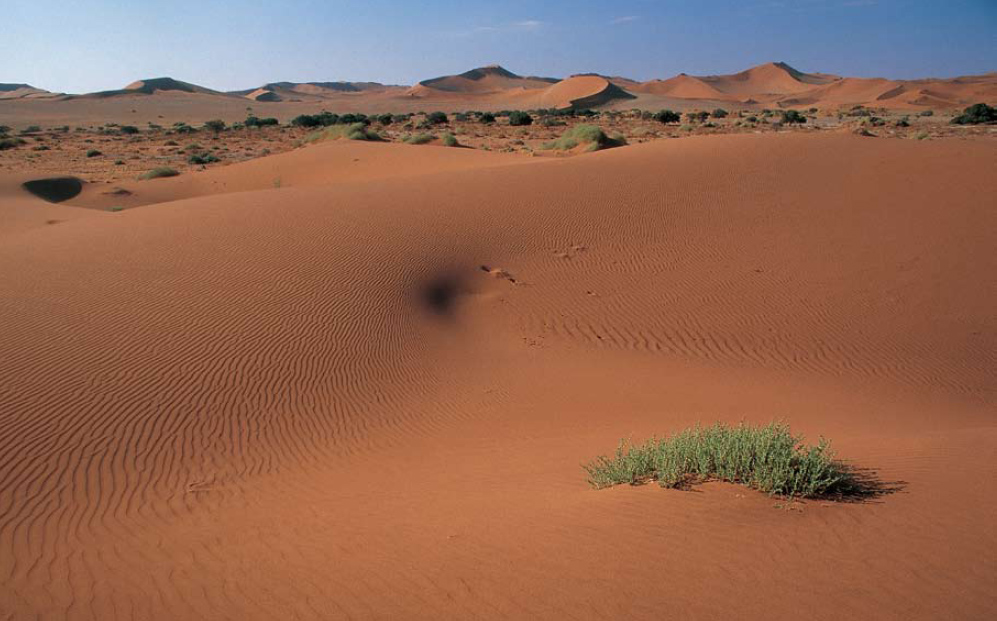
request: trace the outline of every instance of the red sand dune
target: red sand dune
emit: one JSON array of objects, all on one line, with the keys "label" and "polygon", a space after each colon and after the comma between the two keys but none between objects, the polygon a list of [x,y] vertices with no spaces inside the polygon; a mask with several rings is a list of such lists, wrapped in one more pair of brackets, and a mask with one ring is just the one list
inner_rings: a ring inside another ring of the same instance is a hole
[{"label": "red sand dune", "polygon": [[[342,142],[156,184],[161,202],[114,214],[73,205],[41,202],[8,177],[0,186],[0,542],[0,610],[11,619],[774,618],[981,619],[995,609],[995,420],[997,221],[987,197],[997,193],[997,146],[985,140],[871,140],[845,135],[770,134],[671,139],[565,159],[509,160],[467,150]],[[637,439],[715,420],[764,422],[782,418],[809,437],[830,436],[840,456],[903,488],[868,504],[808,502],[790,511],[743,487],[709,483],[693,493],[642,487],[591,491],[578,465],[629,437]],[[367,170],[354,178],[335,172],[350,156]],[[289,186],[258,188],[279,164]],[[397,179],[377,170],[406,169]]]},{"label": "red sand dune", "polygon": [[711,85],[698,78],[683,73],[667,80],[654,80],[642,83],[632,89],[636,92],[649,93],[679,98],[713,100],[727,99],[726,95]]},{"label": "red sand dune", "polygon": [[0,100],[25,99],[34,99],[59,96],[57,94],[34,87],[28,84],[20,84],[0,83]]},{"label": "red sand dune", "polygon": [[509,90],[520,89],[542,89],[548,87],[558,80],[519,76],[497,65],[493,65],[471,70],[462,74],[453,76],[445,76],[423,81],[410,90],[409,95],[421,97],[432,96],[441,92],[446,93],[479,94],[498,93]]},{"label": "red sand dune", "polygon": [[679,75],[666,80],[652,80],[642,83],[623,78],[584,73],[563,80],[519,76],[497,66],[484,67],[456,75],[426,80],[411,88],[368,82],[273,82],[260,87],[223,93],[170,78],[144,79],[123,89],[83,95],[61,95],[0,89],[0,123],[20,128],[29,124],[66,125],[130,121],[136,123],[202,122],[216,117],[232,123],[246,118],[246,96],[253,100],[254,112],[287,121],[300,114],[313,114],[325,109],[339,112],[396,113],[424,111],[427,107],[447,111],[523,109],[566,106],[646,109],[711,107],[723,101],[740,108],[789,107],[834,108],[859,104],[900,110],[917,109],[954,110],[979,102],[997,103],[997,73],[948,79],[900,80],[849,78],[799,71],[784,63],[767,63],[733,75],[699,76]]},{"label": "red sand dune", "polygon": [[546,108],[566,108],[570,107],[585,108],[597,107],[615,100],[635,98],[603,77],[585,75],[583,76],[574,76],[551,86],[544,90],[539,99],[539,106]]}]

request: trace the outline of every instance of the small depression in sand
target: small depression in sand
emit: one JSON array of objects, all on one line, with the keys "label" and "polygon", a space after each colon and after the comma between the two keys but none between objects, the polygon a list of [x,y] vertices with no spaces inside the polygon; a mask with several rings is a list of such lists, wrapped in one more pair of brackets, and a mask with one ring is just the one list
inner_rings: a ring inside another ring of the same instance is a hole
[{"label": "small depression in sand", "polygon": [[74,198],[82,192],[83,181],[75,177],[55,177],[28,181],[22,184],[25,189],[33,195],[51,203],[59,203]]}]

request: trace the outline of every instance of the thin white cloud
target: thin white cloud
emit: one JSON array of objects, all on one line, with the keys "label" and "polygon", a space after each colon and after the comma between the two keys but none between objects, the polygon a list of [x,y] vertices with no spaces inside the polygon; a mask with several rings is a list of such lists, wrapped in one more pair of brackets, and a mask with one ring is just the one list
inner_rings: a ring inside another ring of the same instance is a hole
[{"label": "thin white cloud", "polygon": [[456,37],[467,37],[487,33],[516,32],[528,32],[538,30],[544,26],[543,22],[536,20],[523,20],[501,24],[477,26],[469,29],[452,33]]},{"label": "thin white cloud", "polygon": [[640,19],[639,16],[623,16],[612,19],[609,23],[612,25],[622,24],[636,21]]}]

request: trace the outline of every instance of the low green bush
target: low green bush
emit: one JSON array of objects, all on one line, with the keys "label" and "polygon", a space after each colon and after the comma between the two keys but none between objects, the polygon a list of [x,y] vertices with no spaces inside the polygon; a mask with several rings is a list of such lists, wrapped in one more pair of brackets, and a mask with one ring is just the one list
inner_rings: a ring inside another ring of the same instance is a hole
[{"label": "low green bush", "polygon": [[663,124],[679,123],[681,119],[680,113],[665,109],[654,114],[653,119]]},{"label": "low green bush", "polygon": [[425,144],[430,142],[435,139],[431,134],[425,133],[421,133],[406,137],[403,141],[406,143],[414,145],[420,145]]},{"label": "low green bush", "polygon": [[446,124],[449,120],[447,116],[444,112],[436,111],[437,112],[432,112],[426,115],[426,122],[431,125]]},{"label": "low green bush", "polygon": [[253,115],[249,115],[242,124],[246,127],[256,127],[275,126],[279,125],[278,119],[272,117],[260,118]]},{"label": "low green bush", "polygon": [[858,486],[849,469],[835,459],[827,441],[821,438],[816,446],[804,444],[804,437],[791,434],[788,425],[776,423],[761,427],[744,424],[734,426],[718,423],[710,427],[694,427],[663,439],[653,438],[640,446],[622,441],[612,457],[602,456],[584,466],[590,485],[598,489],[620,484],[637,485],[654,481],[667,488],[687,488],[694,484],[714,480],[738,483],[770,494],[791,497],[815,497],[854,492]]},{"label": "low green bush", "polygon": [[322,141],[343,139],[369,141],[380,141],[384,139],[377,133],[369,129],[368,125],[364,122],[357,122],[347,125],[336,125],[327,127],[311,134],[304,139],[304,143],[322,142]]},{"label": "low green bush", "polygon": [[978,103],[964,109],[963,114],[952,119],[951,123],[960,125],[979,124],[992,124],[997,123],[997,107],[992,107],[984,103]]},{"label": "low green bush", "polygon": [[460,146],[456,138],[453,134],[449,133],[443,133],[440,138],[443,146],[450,147],[455,147]]},{"label": "low green bush", "polygon": [[20,138],[2,138],[0,141],[0,151],[11,149],[24,145],[26,141]]},{"label": "low green bush", "polygon": [[509,125],[514,126],[527,126],[533,124],[533,119],[531,115],[525,112],[519,111],[512,111],[509,115]]},{"label": "low green bush", "polygon": [[101,156],[102,152],[96,149],[88,149],[85,154],[87,158],[91,158]]},{"label": "low green bush", "polygon": [[797,110],[784,110],[781,119],[783,124],[804,124],[807,122],[807,118]]},{"label": "low green bush", "polygon": [[204,127],[216,133],[218,133],[224,130],[226,126],[225,122],[219,119],[212,119],[204,123]]},{"label": "low green bush", "polygon": [[196,165],[203,165],[220,161],[220,158],[211,153],[194,153],[188,157],[188,163]]},{"label": "low green bush", "polygon": [[625,145],[626,141],[622,136],[612,137],[607,136],[599,126],[581,124],[570,129],[557,139],[544,144],[542,148],[552,150],[570,150],[584,144],[589,145],[587,151],[593,151]]}]

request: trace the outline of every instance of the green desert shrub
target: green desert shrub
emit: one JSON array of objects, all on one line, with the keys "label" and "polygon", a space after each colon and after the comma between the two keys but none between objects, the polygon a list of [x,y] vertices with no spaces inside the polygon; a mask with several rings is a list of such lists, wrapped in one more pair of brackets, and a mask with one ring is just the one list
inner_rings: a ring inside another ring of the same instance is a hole
[{"label": "green desert shrub", "polygon": [[394,116],[391,114],[382,114],[377,117],[377,122],[384,126],[387,126],[392,124],[394,120]]},{"label": "green desert shrub", "polygon": [[432,112],[426,115],[426,122],[431,125],[446,124],[449,120],[447,116],[444,112],[436,111],[437,112]]},{"label": "green desert shrub", "polygon": [[101,156],[102,152],[96,149],[88,149],[85,154],[87,158],[91,158]]},{"label": "green desert shrub", "polygon": [[194,153],[188,157],[188,163],[196,165],[203,165],[220,161],[220,159],[215,155],[211,153]]},{"label": "green desert shrub", "polygon": [[11,149],[24,145],[26,141],[20,138],[0,138],[0,151]]},{"label": "green desert shrub", "polygon": [[679,123],[681,119],[680,114],[671,110],[663,109],[653,115],[653,119],[663,124]]},{"label": "green desert shrub", "polygon": [[449,133],[443,133],[440,138],[443,146],[450,147],[455,147],[460,146],[456,138],[453,134]]},{"label": "green desert shrub", "polygon": [[781,119],[783,124],[804,124],[807,122],[807,118],[797,110],[784,110]]},{"label": "green desert shrub", "polygon": [[242,124],[246,127],[256,127],[275,126],[279,125],[278,119],[272,117],[260,118],[253,115],[249,115]]},{"label": "green desert shrub", "polygon": [[919,113],[919,116],[926,117],[930,117],[934,115],[934,114],[933,110],[927,109],[929,110],[924,110]]},{"label": "green desert shrub", "polygon": [[704,122],[709,116],[709,112],[705,111],[694,111],[686,113],[687,119],[691,122]]},{"label": "green desert shrub", "polygon": [[311,115],[303,114],[296,117],[291,120],[291,126],[308,128],[321,126],[322,124],[321,120],[318,115]]},{"label": "green desert shrub", "polygon": [[978,103],[964,109],[963,114],[952,119],[951,123],[960,125],[979,124],[990,124],[997,123],[997,107],[992,107],[984,103]]},{"label": "green desert shrub", "polygon": [[420,145],[425,144],[430,142],[435,138],[430,134],[426,133],[421,133],[413,135],[406,137],[403,141],[406,143],[414,145]]},{"label": "green desert shrub", "polygon": [[146,180],[165,177],[171,177],[179,175],[180,173],[174,169],[167,167],[157,167],[143,174],[138,177],[139,180]]},{"label": "green desert shrub", "polygon": [[512,111],[509,115],[509,125],[514,126],[527,126],[533,124],[533,119],[531,115],[525,112],[519,111]]},{"label": "green desert shrub", "polygon": [[225,122],[219,119],[212,119],[204,123],[204,127],[216,133],[218,133],[224,130],[226,126]]},{"label": "green desert shrub", "polygon": [[119,128],[120,133],[131,135],[138,134],[140,130],[137,126],[124,125]]},{"label": "green desert shrub", "polygon": [[729,112],[722,108],[718,108],[713,110],[711,114],[712,117],[718,119],[726,118]]},{"label": "green desert shrub", "polygon": [[856,490],[857,484],[847,467],[835,459],[827,441],[821,438],[816,445],[805,445],[803,436],[793,435],[786,424],[775,423],[762,427],[745,424],[734,426],[718,423],[710,427],[693,427],[662,439],[653,438],[643,444],[637,445],[622,441],[613,456],[601,456],[584,466],[590,485],[598,489],[620,484],[637,485],[654,481],[667,488],[687,488],[693,484],[714,480],[738,483],[770,494],[791,497],[814,497],[850,493]]},{"label": "green desert shrub", "polygon": [[614,137],[607,136],[599,126],[581,124],[570,129],[557,139],[544,144],[542,148],[553,150],[570,150],[582,145],[589,145],[587,150],[592,151],[625,145],[626,141],[622,136]]},{"label": "green desert shrub", "polygon": [[368,125],[363,122],[357,122],[347,125],[334,125],[312,133],[304,139],[304,143],[322,142],[322,141],[343,139],[369,141],[379,141],[383,140],[381,136],[375,132],[369,129]]},{"label": "green desert shrub", "polygon": [[479,118],[480,122],[486,124],[490,124],[494,123],[496,119],[494,113],[486,112],[481,114]]}]

